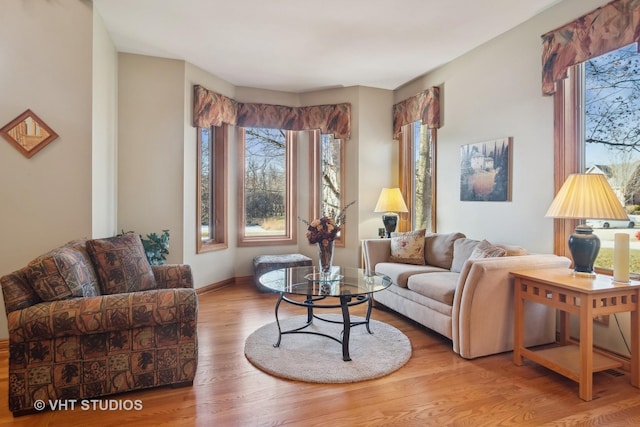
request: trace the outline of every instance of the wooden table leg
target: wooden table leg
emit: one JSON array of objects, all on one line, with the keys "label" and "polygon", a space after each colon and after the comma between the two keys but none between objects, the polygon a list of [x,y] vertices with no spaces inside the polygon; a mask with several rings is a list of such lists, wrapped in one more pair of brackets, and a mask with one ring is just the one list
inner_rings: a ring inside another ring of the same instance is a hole
[{"label": "wooden table leg", "polygon": [[640,307],[637,306],[640,304],[640,292],[636,297],[636,303],[635,310],[631,311],[630,315],[631,347],[631,365],[630,380],[632,385],[636,387],[640,387],[640,325],[637,323],[640,321],[640,317],[638,311]]},{"label": "wooden table leg", "polygon": [[579,397],[586,401],[592,400],[593,386],[593,322],[592,307],[594,300],[589,297],[585,296],[581,297],[580,314],[580,358],[579,391]]},{"label": "wooden table leg", "polygon": [[514,353],[513,351],[514,364],[521,367],[523,363],[521,352],[524,342],[524,302],[522,298],[522,286],[520,278],[515,278],[514,283]]}]

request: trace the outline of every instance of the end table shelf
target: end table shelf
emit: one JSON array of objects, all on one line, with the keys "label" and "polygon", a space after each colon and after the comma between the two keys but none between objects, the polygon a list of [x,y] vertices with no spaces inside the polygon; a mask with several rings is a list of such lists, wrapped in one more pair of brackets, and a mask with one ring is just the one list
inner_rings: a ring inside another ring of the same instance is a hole
[{"label": "end table shelf", "polygon": [[[593,373],[621,367],[623,362],[593,350],[593,316],[625,312],[631,312],[631,329],[630,346],[631,350],[630,379],[633,386],[640,387],[640,332],[638,311],[640,282],[634,281],[628,284],[615,283],[607,276],[586,277],[574,276],[571,269],[539,269],[510,272],[514,279],[514,363],[519,366],[523,364],[523,356],[577,382],[579,386],[579,397],[587,402],[593,399]],[[560,311],[559,322],[559,346],[533,350],[525,347],[524,301],[534,302],[555,308]],[[570,314],[578,315],[580,328],[579,342],[577,344],[570,338],[569,319]]]}]

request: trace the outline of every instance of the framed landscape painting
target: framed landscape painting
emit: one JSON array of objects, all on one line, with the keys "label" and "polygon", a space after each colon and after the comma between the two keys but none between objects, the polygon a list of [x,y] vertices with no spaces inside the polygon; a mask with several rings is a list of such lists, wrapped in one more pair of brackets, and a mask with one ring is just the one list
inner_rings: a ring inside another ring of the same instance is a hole
[{"label": "framed landscape painting", "polygon": [[460,201],[511,201],[511,160],[512,138],[507,137],[490,141],[465,145],[461,145],[461,162]]}]

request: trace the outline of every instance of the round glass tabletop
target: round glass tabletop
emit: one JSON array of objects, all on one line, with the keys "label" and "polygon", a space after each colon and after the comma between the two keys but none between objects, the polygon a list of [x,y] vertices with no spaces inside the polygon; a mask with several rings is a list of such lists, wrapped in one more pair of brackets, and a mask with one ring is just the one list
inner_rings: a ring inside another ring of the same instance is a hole
[{"label": "round glass tabletop", "polygon": [[262,285],[274,291],[288,294],[322,296],[332,296],[337,297],[349,295],[354,296],[373,293],[387,288],[393,283],[388,276],[362,269],[334,266],[329,274],[323,276],[317,266],[309,266],[307,267],[296,267],[273,270],[262,275],[259,280]]}]

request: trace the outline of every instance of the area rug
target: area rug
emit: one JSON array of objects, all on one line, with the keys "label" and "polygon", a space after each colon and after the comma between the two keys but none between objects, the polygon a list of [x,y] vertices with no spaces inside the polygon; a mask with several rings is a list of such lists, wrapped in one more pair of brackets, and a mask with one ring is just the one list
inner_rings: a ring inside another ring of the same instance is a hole
[{"label": "area rug", "polygon": [[[256,367],[272,375],[293,380],[316,383],[348,383],[362,381],[381,377],[397,370],[407,362],[411,355],[411,345],[407,336],[394,327],[379,321],[370,320],[370,328],[373,334],[369,334],[364,325],[351,327],[350,351],[351,361],[342,361],[342,344],[325,337],[308,334],[285,334],[278,349],[273,346],[279,337],[276,322],[265,325],[254,332],[245,340],[245,356]],[[313,323],[307,330],[321,332],[339,338],[343,326],[314,319]],[[304,325],[307,316],[298,316],[281,320],[282,330],[287,330]],[[334,320],[341,320],[341,315],[329,314],[322,317]],[[360,321],[365,319],[354,316],[352,321]]]}]

